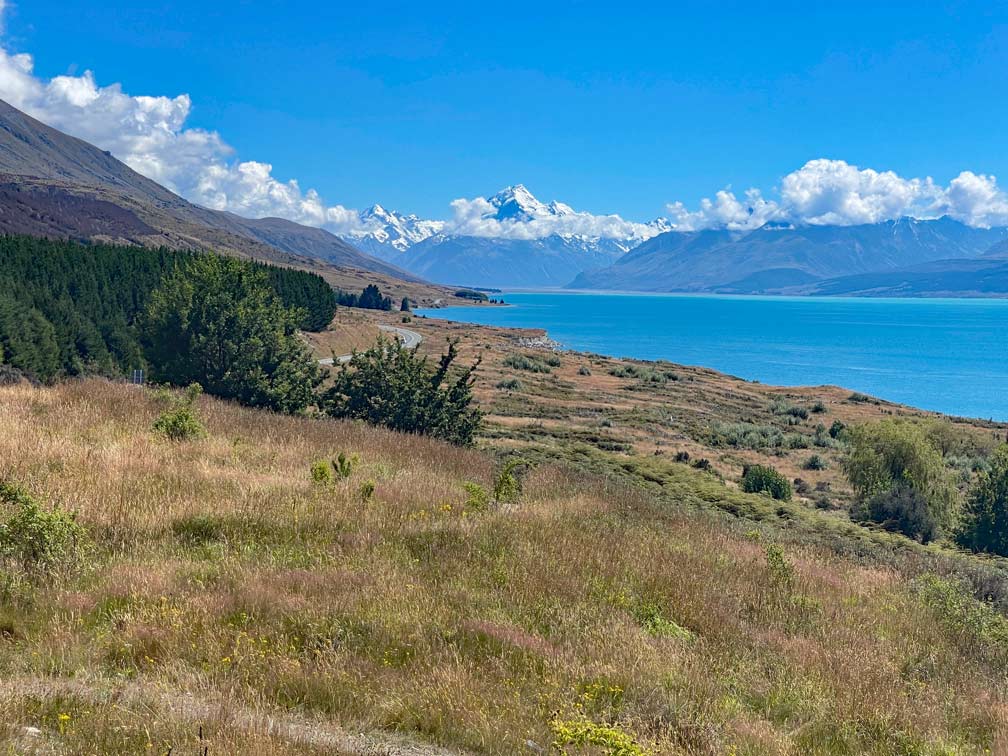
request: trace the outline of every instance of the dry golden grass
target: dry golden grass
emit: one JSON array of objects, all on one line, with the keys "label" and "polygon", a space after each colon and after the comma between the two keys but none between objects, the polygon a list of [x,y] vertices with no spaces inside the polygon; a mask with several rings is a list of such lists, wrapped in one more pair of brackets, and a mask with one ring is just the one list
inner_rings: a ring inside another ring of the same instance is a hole
[{"label": "dry golden grass", "polygon": [[[82,568],[47,582],[26,583],[9,565],[4,575],[0,669],[10,683],[0,690],[0,737],[11,750],[24,749],[24,727],[37,727],[49,749],[69,753],[185,752],[198,748],[200,726],[215,752],[323,752],[424,753],[421,743],[474,753],[508,754],[529,751],[528,740],[547,751],[563,723],[606,725],[649,753],[981,753],[1008,738],[1008,653],[1000,636],[950,613],[901,573],[793,542],[781,531],[653,498],[646,490],[549,464],[532,470],[517,505],[467,510],[466,480],[491,487],[497,463],[490,455],[353,424],[276,416],[202,398],[198,407],[210,434],[201,440],[172,445],[150,430],[161,406],[147,390],[93,380],[49,388],[0,388],[0,477],[19,482],[42,500],[75,511],[96,544]],[[350,479],[324,487],[311,483],[309,465],[342,451],[361,458]],[[703,496],[761,502],[710,481]],[[377,485],[372,501],[363,503],[359,487],[369,479]],[[783,563],[771,556],[777,542],[786,544]],[[338,740],[339,733],[360,733],[371,740]],[[405,738],[413,745],[392,744],[386,733]]]}]

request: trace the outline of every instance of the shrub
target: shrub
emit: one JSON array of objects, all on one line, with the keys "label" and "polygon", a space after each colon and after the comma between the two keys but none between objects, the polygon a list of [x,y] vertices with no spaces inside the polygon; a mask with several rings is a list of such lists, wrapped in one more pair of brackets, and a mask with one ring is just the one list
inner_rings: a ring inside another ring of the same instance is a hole
[{"label": "shrub", "polygon": [[544,360],[533,356],[521,354],[513,353],[504,358],[503,364],[514,369],[535,373],[551,373],[551,366]]},{"label": "shrub", "polygon": [[462,485],[468,496],[465,506],[466,509],[472,511],[485,511],[489,506],[490,500],[489,495],[484,487],[474,482],[466,482]]},{"label": "shrub", "polygon": [[787,416],[802,420],[809,418],[809,411],[803,407],[798,406],[781,399],[780,399],[771,404],[771,410],[773,414]]},{"label": "shrub", "polygon": [[774,583],[788,588],[792,586],[795,580],[795,571],[793,566],[788,562],[782,548],[774,544],[768,544],[765,548],[766,563],[772,579]]},{"label": "shrub", "polygon": [[482,413],[474,406],[472,389],[480,359],[467,368],[457,370],[453,367],[458,355],[457,340],[450,341],[436,368],[428,368],[427,359],[417,355],[416,350],[404,348],[399,341],[379,337],[377,344],[364,352],[354,353],[350,361],[342,366],[331,389],[324,395],[322,403],[325,412],[335,417],[361,420],[402,432],[429,435],[457,445],[470,445],[482,419]]},{"label": "shrub", "polygon": [[760,465],[748,465],[743,468],[742,487],[743,491],[750,493],[768,493],[773,499],[787,501],[791,499],[792,493],[791,486],[785,477],[771,467]]},{"label": "shrub", "polygon": [[865,394],[858,392],[854,392],[848,397],[848,401],[852,403],[858,403],[879,404],[879,401]]},{"label": "shrub", "polygon": [[692,467],[699,470],[708,471],[712,469],[712,466],[710,460],[706,458],[698,458],[691,463]]},{"label": "shrub", "polygon": [[803,469],[814,471],[825,470],[828,466],[826,460],[818,454],[813,454],[807,458],[803,464]]},{"label": "shrub", "polygon": [[361,484],[360,490],[360,495],[363,503],[369,503],[373,498],[376,488],[376,484],[374,480],[370,479]]},{"label": "shrub", "polygon": [[528,463],[520,458],[511,458],[505,462],[495,479],[493,494],[495,501],[503,503],[510,503],[516,501],[522,492],[521,474],[528,469]]},{"label": "shrub", "polygon": [[957,494],[952,478],[941,456],[919,425],[893,420],[885,420],[847,430],[849,449],[842,463],[843,469],[854,490],[856,498],[852,513],[855,518],[877,522],[887,528],[927,542],[941,535],[953,522],[956,514]]},{"label": "shrub", "polygon": [[817,414],[821,414],[826,412],[827,408],[823,401],[817,400],[811,408],[810,412]]},{"label": "shrub", "polygon": [[496,385],[497,389],[509,391],[519,391],[523,389],[523,384],[517,378],[512,378],[499,381]]},{"label": "shrub", "polygon": [[1008,444],[997,449],[990,461],[989,471],[981,472],[967,499],[960,528],[956,535],[956,540],[961,546],[973,550],[1008,556]]},{"label": "shrub", "polygon": [[[579,752],[603,753],[612,756],[648,756],[649,752],[642,747],[627,733],[613,726],[599,725],[583,717],[571,720],[563,720],[558,717],[552,720],[551,727],[554,737],[553,746],[556,751],[562,754],[567,753],[567,747],[572,746],[577,747]],[[586,747],[595,747],[590,751],[582,751]]]},{"label": "shrub", "polygon": [[591,376],[592,374],[590,368],[585,365],[581,365],[578,370],[578,374],[582,376]]},{"label": "shrub", "polygon": [[14,512],[0,526],[0,553],[4,560],[13,562],[26,572],[38,576],[76,565],[81,559],[88,542],[86,531],[76,521],[75,515],[64,511],[57,507],[47,510],[21,487],[5,482],[0,482],[0,502],[14,507]]},{"label": "shrub", "polygon": [[828,432],[830,437],[834,439],[839,439],[842,433],[846,428],[845,424],[839,420],[835,420],[830,427]]},{"label": "shrub", "polygon": [[339,480],[344,480],[350,477],[358,461],[356,454],[349,457],[341,451],[336,459],[332,460],[332,466],[335,477]]},{"label": "shrub", "polygon": [[313,482],[318,485],[329,485],[333,479],[332,471],[329,463],[324,460],[318,460],[311,464],[310,474]]},{"label": "shrub", "polygon": [[153,425],[154,431],[163,435],[172,441],[181,442],[206,437],[206,430],[196,414],[194,404],[198,396],[202,393],[202,389],[198,383],[192,383],[185,391],[182,397],[175,401],[172,407],[159,415]]},{"label": "shrub", "polygon": [[688,463],[690,459],[690,455],[688,451],[683,450],[676,452],[674,457],[674,461],[678,463]]},{"label": "shrub", "polygon": [[794,492],[803,495],[810,493],[811,489],[807,481],[799,477],[794,479],[793,482]]},{"label": "shrub", "polygon": [[649,366],[628,363],[617,365],[609,370],[609,374],[621,378],[634,378],[646,384],[662,384],[679,380],[679,376],[673,370],[664,370]]}]

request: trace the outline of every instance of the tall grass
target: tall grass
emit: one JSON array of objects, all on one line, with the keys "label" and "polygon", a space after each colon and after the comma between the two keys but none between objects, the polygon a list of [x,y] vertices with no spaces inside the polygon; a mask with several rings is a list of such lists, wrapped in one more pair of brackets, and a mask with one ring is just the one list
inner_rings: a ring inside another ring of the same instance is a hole
[{"label": "tall grass", "polygon": [[[39,499],[75,513],[95,544],[85,565],[62,582],[35,584],[4,595],[0,670],[17,683],[0,692],[0,741],[17,751],[26,726],[36,727],[53,751],[124,753],[196,749],[201,724],[219,752],[340,751],[239,723],[289,715],[345,732],[396,733],[410,741],[481,753],[512,754],[569,742],[615,743],[647,753],[978,753],[1008,745],[1008,672],[999,632],[972,628],[1001,627],[971,595],[905,578],[900,573],[778,537],[775,528],[659,501],[647,490],[549,463],[530,469],[513,504],[471,506],[473,485],[492,491],[499,465],[487,454],[353,424],[276,416],[202,398],[197,401],[207,438],[173,444],[151,430],[160,405],[141,389],[90,380],[49,389],[20,386],[0,388],[0,475],[24,486]],[[312,462],[341,452],[360,458],[352,477],[320,486],[307,474]],[[765,499],[729,490],[710,476],[684,469],[682,486],[704,486],[699,498],[724,496],[766,507]],[[361,481],[375,482],[370,499],[362,500]],[[109,705],[116,694],[137,705]]]}]

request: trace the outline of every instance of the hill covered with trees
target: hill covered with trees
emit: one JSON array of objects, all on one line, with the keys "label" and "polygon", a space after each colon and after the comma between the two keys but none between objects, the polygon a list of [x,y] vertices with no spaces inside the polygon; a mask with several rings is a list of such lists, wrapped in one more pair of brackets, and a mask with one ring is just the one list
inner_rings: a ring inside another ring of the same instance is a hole
[{"label": "hill covered with trees", "polygon": [[[96,244],[82,244],[21,236],[0,236],[0,361],[43,381],[84,374],[119,375],[147,364],[140,344],[139,317],[163,281],[205,253]],[[298,310],[297,327],[314,332],[326,328],[336,309],[336,294],[318,274],[252,262],[237,262],[241,266],[262,276],[285,307]]]}]

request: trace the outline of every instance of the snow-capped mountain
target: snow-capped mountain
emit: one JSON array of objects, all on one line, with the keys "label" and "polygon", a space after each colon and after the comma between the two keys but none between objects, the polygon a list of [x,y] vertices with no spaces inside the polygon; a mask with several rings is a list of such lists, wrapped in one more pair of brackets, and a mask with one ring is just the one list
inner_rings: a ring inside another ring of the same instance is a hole
[{"label": "snow-capped mountain", "polygon": [[345,234],[345,239],[360,249],[373,255],[387,259],[392,259],[416,244],[440,232],[445,225],[443,221],[424,220],[413,214],[407,215],[387,210],[379,204],[375,204],[369,208],[358,213],[362,228]]},{"label": "snow-capped mountain", "polygon": [[629,222],[615,215],[596,215],[576,210],[563,202],[541,202],[525,186],[518,183],[485,198],[455,201],[455,217],[448,221],[424,220],[415,215],[404,215],[377,205],[359,213],[359,230],[344,234],[346,240],[363,250],[436,282],[470,285],[505,286],[563,286],[579,273],[607,266],[643,242],[673,227],[664,217],[646,224]]}]

